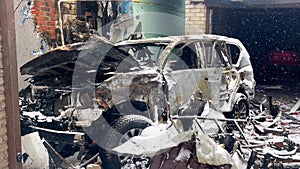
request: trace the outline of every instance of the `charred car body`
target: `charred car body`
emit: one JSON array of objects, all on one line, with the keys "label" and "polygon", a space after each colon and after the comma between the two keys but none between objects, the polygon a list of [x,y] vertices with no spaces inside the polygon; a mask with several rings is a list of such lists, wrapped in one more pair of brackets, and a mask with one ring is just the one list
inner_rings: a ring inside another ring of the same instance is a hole
[{"label": "charred car body", "polygon": [[40,136],[50,143],[58,153],[64,157],[70,156],[79,150],[81,162],[88,161],[96,155],[100,154],[103,168],[120,168],[129,157],[113,154],[110,150],[134,136],[138,135],[148,126],[167,121],[171,115],[201,115],[203,105],[195,100],[199,99],[209,101],[216,111],[223,113],[225,117],[236,118],[246,118],[249,113],[249,107],[248,100],[253,98],[255,83],[249,54],[239,40],[222,36],[212,35],[198,35],[196,36],[181,36],[123,41],[119,43],[113,44],[95,36],[88,42],[69,45],[53,50],[34,59],[21,67],[21,74],[30,75],[28,88],[20,92],[20,98],[22,133],[24,135],[34,131],[39,131]]}]

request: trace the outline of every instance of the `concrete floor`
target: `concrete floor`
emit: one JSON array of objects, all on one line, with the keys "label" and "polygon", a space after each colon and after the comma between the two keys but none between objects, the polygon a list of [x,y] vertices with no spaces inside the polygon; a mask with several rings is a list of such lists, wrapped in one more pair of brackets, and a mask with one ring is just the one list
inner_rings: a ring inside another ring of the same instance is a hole
[{"label": "concrete floor", "polygon": [[273,101],[278,101],[280,104],[281,108],[285,109],[292,108],[300,98],[300,85],[289,85],[291,86],[285,85],[267,85],[269,86],[263,85],[258,85],[256,88],[256,93],[254,101],[257,102],[259,102],[263,100],[264,96],[271,96],[273,97]]}]

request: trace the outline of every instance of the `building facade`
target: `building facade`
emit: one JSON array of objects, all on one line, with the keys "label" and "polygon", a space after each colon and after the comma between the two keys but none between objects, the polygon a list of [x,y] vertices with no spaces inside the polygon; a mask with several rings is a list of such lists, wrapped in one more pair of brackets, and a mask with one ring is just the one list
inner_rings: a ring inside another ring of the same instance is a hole
[{"label": "building facade", "polygon": [[5,109],[5,102],[4,89],[3,70],[3,65],[2,44],[2,40],[1,23],[0,25],[0,169],[1,167],[3,169],[8,168],[8,147],[7,140],[8,142],[7,131],[7,121]]}]

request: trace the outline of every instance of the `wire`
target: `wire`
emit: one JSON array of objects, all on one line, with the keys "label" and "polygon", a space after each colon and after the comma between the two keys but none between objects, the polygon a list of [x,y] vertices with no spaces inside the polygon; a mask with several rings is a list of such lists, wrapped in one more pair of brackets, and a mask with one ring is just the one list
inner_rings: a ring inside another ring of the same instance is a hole
[{"label": "wire", "polygon": [[19,8],[22,2],[23,1],[20,1],[16,8],[15,7],[14,12]]}]

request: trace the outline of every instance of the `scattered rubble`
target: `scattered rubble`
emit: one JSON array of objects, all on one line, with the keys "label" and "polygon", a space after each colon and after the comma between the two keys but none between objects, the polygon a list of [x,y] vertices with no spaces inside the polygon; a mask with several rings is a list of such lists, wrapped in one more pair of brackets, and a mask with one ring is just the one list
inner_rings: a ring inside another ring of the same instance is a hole
[{"label": "scattered rubble", "polygon": [[[282,168],[299,168],[300,153],[299,150],[299,143],[300,134],[299,129],[300,125],[296,117],[299,116],[299,106],[300,100],[290,109],[294,112],[288,111],[284,112],[279,109],[278,105],[271,105],[258,115],[244,119],[209,118],[198,116],[194,116],[172,117],[173,123],[168,127],[158,127],[158,129],[151,127],[145,129],[141,136],[134,137],[119,147],[113,149],[119,153],[130,153],[138,156],[145,155],[152,158],[152,160],[149,168],[173,168],[171,169],[208,167],[213,168],[273,168],[277,169]],[[220,125],[215,126],[217,132],[208,134],[201,125],[205,121],[209,121],[218,125],[218,121],[228,121],[224,131]],[[186,132],[182,131],[180,133],[180,128],[175,121],[182,118],[193,120],[193,129]],[[270,107],[277,112],[276,116],[271,116]],[[155,131],[150,134],[147,134],[148,130]],[[233,121],[235,125],[228,125]],[[159,152],[154,155],[153,152]],[[131,160],[130,164],[134,166]]]},{"label": "scattered rubble", "polygon": [[[249,117],[246,119],[232,119],[195,116],[173,116],[168,124],[162,124],[150,126],[144,130],[140,136],[133,137],[125,143],[113,149],[113,151],[123,154],[123,153],[142,157],[137,161],[132,161],[128,159],[128,164],[121,168],[148,168],[152,169],[165,168],[179,169],[203,167],[216,168],[272,168],[276,169],[287,168],[299,168],[300,164],[299,142],[300,138],[299,126],[300,126],[299,118],[300,118],[299,106],[300,100],[294,106],[289,108],[290,111],[285,111],[280,108],[280,112],[275,116],[268,114],[270,108],[265,108],[263,112],[251,108],[251,112],[261,112],[255,116]],[[39,158],[41,149],[47,149],[52,160],[56,158],[60,163],[65,162],[59,167],[66,168],[76,168],[80,167],[93,168],[101,168],[101,160],[98,153],[92,158],[97,160],[91,160],[92,164],[81,164],[77,159],[77,165],[69,163],[55,152],[51,153],[51,146],[45,141],[34,141],[35,143],[42,142],[46,146],[43,148],[39,148]],[[49,164],[48,162],[36,163],[38,158],[28,151],[22,151],[28,155],[28,160],[24,162],[25,166],[34,164],[39,166]],[[191,130],[185,132],[180,121],[181,118],[193,120],[193,125]],[[202,125],[205,120],[208,125],[214,126],[216,133],[207,133]],[[38,133],[36,132],[23,136],[33,139],[39,139]],[[220,121],[227,121],[227,126],[220,125]],[[35,163],[29,162],[31,158],[34,158]],[[29,144],[23,144],[24,148]],[[233,120],[234,125],[230,124]],[[279,106],[273,104],[270,106]],[[26,141],[25,137],[22,141]],[[53,161],[56,165],[58,163]]]}]

